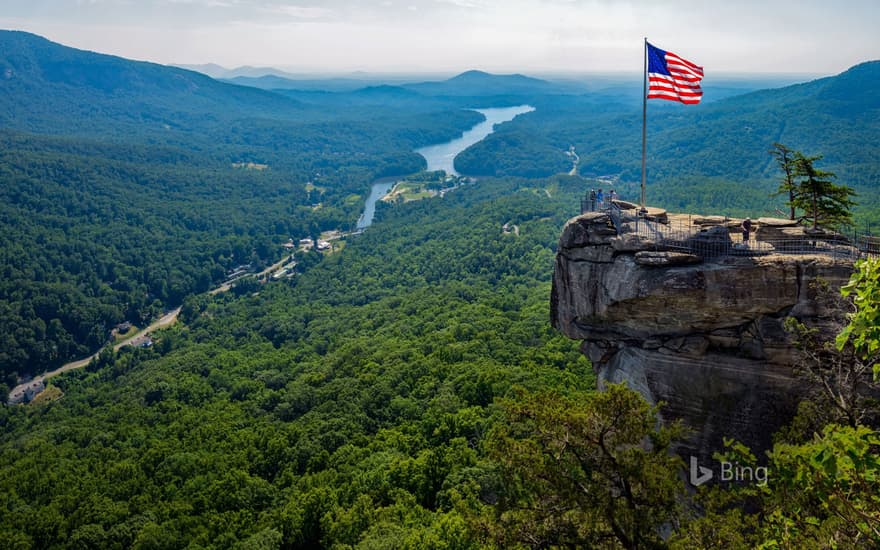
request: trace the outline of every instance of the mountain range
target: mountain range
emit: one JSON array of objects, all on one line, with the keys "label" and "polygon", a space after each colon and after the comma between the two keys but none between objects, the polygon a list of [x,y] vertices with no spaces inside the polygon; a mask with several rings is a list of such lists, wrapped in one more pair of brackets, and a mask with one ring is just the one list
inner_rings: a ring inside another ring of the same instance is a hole
[{"label": "mountain range", "polygon": [[302,110],[296,101],[266,91],[220,82],[200,73],[146,62],[142,62],[66,47],[32,34],[14,31],[0,31],[0,125],[25,130],[59,133],[72,133],[89,129],[99,133],[108,131],[107,126],[132,125],[162,127],[186,126],[196,119],[222,120],[232,113],[236,116],[271,116],[275,118],[297,117]]},{"label": "mountain range", "polygon": [[[539,110],[507,125],[468,152],[464,164],[474,173],[505,175],[545,175],[566,169],[563,151],[575,144],[581,159],[579,170],[584,175],[619,174],[623,180],[637,180],[639,115],[628,92],[600,78],[589,92],[571,92],[577,87],[518,74],[495,75],[473,69],[446,80],[359,86],[369,75],[323,80],[292,80],[290,73],[264,74],[269,69],[245,68],[234,80],[249,86],[219,81],[193,71],[72,49],[24,32],[0,30],[0,126],[17,130],[67,134],[150,133],[154,140],[175,129],[194,139],[209,134],[218,140],[243,120],[280,130],[287,120],[299,124],[321,123],[336,117],[374,121],[389,117],[398,109],[427,113],[467,107],[501,106],[529,102]],[[718,84],[717,91],[707,87],[703,105],[685,108],[664,102],[651,102],[648,126],[652,177],[662,180],[702,177],[742,182],[772,179],[774,167],[766,151],[775,140],[812,154],[823,154],[828,167],[863,189],[877,187],[880,134],[880,62],[872,60],[834,76],[774,89],[751,91],[752,87],[773,79]],[[314,89],[295,89],[305,83]]]},{"label": "mountain range", "polygon": [[[824,156],[817,166],[837,173],[838,181],[855,187],[860,194],[858,211],[874,219],[880,191],[880,61],[868,61],[834,76],[774,89],[754,91],[712,101],[710,89],[705,91],[703,103],[692,107],[664,101],[648,101],[647,124],[648,179],[653,189],[653,199],[660,205],[677,209],[697,209],[724,204],[743,212],[760,208],[772,212],[785,201],[769,198],[778,183],[779,171],[768,151],[776,141],[807,154]],[[578,173],[587,176],[611,176],[623,187],[637,187],[641,173],[641,109],[628,103],[605,112],[581,102],[561,99],[541,104],[536,113],[518,118],[457,157],[457,170],[482,175],[517,175],[546,176],[572,167],[564,152],[573,144],[579,155]],[[637,197],[637,188],[627,189]]]}]

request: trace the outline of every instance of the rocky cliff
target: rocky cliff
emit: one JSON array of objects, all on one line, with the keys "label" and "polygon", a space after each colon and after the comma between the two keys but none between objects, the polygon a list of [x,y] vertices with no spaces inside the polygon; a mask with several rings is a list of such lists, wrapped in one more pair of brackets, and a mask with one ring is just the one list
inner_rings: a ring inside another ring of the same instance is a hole
[{"label": "rocky cliff", "polygon": [[[846,249],[800,236],[798,240],[739,243],[737,224],[724,220],[709,221],[703,230],[692,223],[673,231],[668,224],[612,219],[603,213],[590,213],[569,220],[560,239],[553,282],[551,317],[553,326],[571,338],[583,340],[582,349],[596,368],[600,383],[624,381],[653,403],[664,402],[663,419],[681,419],[693,432],[681,450],[707,457],[723,448],[722,437],[734,437],[758,450],[770,447],[772,433],[792,418],[804,387],[793,373],[799,356],[782,324],[790,316],[833,335],[829,314],[819,293],[822,282],[833,290],[847,281],[852,270],[852,260],[842,257]],[[779,234],[768,230],[781,224],[765,221],[765,234]],[[801,242],[795,254],[792,242]]]}]

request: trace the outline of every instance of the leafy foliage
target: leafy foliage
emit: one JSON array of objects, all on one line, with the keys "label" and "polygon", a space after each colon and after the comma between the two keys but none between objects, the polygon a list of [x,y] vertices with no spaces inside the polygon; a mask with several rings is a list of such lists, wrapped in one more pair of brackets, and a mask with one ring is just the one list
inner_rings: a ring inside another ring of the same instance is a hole
[{"label": "leafy foliage", "polygon": [[[548,386],[583,393],[594,385],[589,364],[573,343],[550,329],[545,311],[557,233],[583,183],[578,177],[549,182],[555,199],[524,181],[484,181],[437,198],[385,208],[372,228],[289,283],[272,283],[237,297],[231,293],[188,303],[187,323],[158,335],[155,347],[105,355],[91,367],[55,379],[65,398],[43,406],[0,407],[0,492],[5,499],[0,532],[15,533],[24,546],[177,546],[232,547],[236,542],[303,547],[358,545],[362,547],[477,547],[464,513],[479,496],[497,490],[497,478],[481,444],[499,417],[493,402],[516,385],[534,391]],[[511,220],[521,228],[519,236],[502,232],[502,225]]]},{"label": "leafy foliage", "polygon": [[764,503],[764,513],[768,520],[764,528],[769,540],[764,543],[764,547],[772,547],[771,542],[782,547],[866,547],[880,545],[880,465],[880,437],[875,431],[863,426],[849,427],[829,425],[811,442],[801,445],[777,445],[771,454],[773,489]]},{"label": "leafy foliage", "polygon": [[670,452],[670,443],[682,434],[677,425],[656,428],[656,411],[632,390],[612,384],[599,393],[566,397],[553,393],[528,394],[520,392],[502,402],[506,414],[504,421],[496,425],[496,433],[490,441],[491,456],[502,468],[505,489],[496,507],[497,519],[489,530],[495,542],[503,549],[518,544],[530,547],[607,547],[640,548],[663,547],[661,526],[676,522],[679,517],[682,487],[678,475],[683,461]]},{"label": "leafy foliage", "polygon": [[880,367],[878,363],[880,348],[880,260],[876,257],[871,257],[858,261],[854,272],[848,284],[843,287],[842,292],[844,296],[851,296],[856,310],[850,317],[850,322],[836,338],[836,345],[840,351],[849,345],[852,346],[859,360],[869,365],[873,365],[875,381],[880,377]]}]

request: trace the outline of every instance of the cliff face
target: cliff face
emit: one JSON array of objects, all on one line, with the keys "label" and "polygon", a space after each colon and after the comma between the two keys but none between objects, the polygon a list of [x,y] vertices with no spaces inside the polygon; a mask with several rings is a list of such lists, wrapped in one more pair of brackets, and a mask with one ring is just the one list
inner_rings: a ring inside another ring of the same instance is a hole
[{"label": "cliff face", "polygon": [[804,390],[792,371],[800,359],[782,323],[790,316],[832,335],[834,330],[817,284],[823,280],[833,291],[848,280],[853,262],[827,255],[777,254],[769,246],[762,256],[734,244],[724,224],[671,245],[661,238],[665,226],[657,224],[649,232],[642,220],[640,233],[635,223],[621,223],[619,233],[606,214],[592,213],[569,220],[563,232],[557,253],[551,301],[551,324],[570,338],[583,340],[582,350],[592,361],[601,383],[625,381],[652,403],[665,402],[662,414],[665,420],[681,419],[693,432],[681,450],[707,456],[723,449],[722,437],[734,437],[758,450],[770,447],[772,433],[791,419]]}]

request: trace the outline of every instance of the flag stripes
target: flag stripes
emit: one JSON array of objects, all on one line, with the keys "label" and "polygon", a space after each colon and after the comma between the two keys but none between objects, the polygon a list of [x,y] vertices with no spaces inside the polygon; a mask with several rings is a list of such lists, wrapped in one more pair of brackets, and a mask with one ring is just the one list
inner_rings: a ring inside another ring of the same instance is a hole
[{"label": "flag stripes", "polygon": [[663,99],[681,102],[687,104],[696,104],[700,102],[702,95],[700,84],[704,74],[703,68],[675,54],[663,50],[647,43],[649,64],[648,71],[649,90],[647,95],[647,99]]}]

